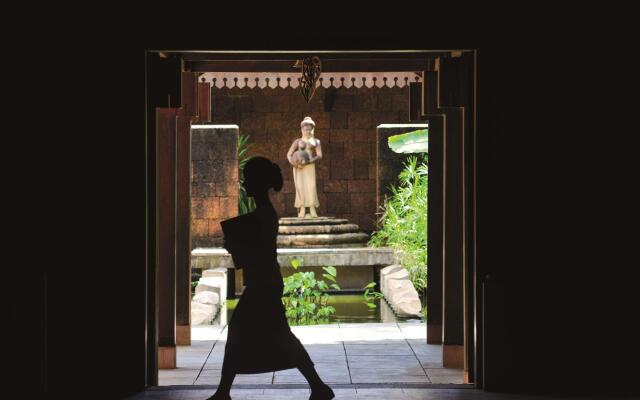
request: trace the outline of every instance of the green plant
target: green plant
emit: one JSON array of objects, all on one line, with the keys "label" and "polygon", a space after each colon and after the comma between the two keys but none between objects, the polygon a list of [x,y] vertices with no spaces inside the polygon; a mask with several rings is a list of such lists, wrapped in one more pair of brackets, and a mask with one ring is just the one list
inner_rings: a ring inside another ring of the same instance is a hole
[{"label": "green plant", "polygon": [[428,129],[423,129],[396,135],[393,135],[388,138],[388,145],[395,153],[426,153],[428,150]]},{"label": "green plant", "polygon": [[[331,266],[325,266],[323,277],[332,282],[329,286],[324,280],[317,280],[313,271],[301,272],[297,272],[283,279],[284,287],[282,300],[285,307],[287,319],[290,325],[305,325],[321,323],[327,323],[329,316],[335,313],[335,307],[326,304],[330,296],[325,291],[331,287],[339,290],[340,288],[335,279],[337,274],[335,267]],[[302,265],[303,259],[291,259],[291,266],[296,270]]]},{"label": "green plant", "polygon": [[370,309],[374,309],[377,307],[375,303],[370,301],[375,299],[384,298],[383,294],[374,290],[371,290],[374,288],[376,284],[375,282],[371,282],[364,287],[365,291],[363,295],[365,299],[365,303]]},{"label": "green plant", "polygon": [[417,291],[421,292],[426,289],[427,237],[427,188],[428,184],[427,157],[426,153],[409,156],[399,177],[399,185],[389,187],[392,192],[391,196],[386,196],[381,209],[381,216],[378,221],[381,228],[373,233],[368,244],[373,247],[386,246],[401,250],[400,257],[401,263],[408,271],[412,282]]},{"label": "green plant", "polygon": [[198,284],[198,281],[192,281],[191,284],[191,288],[192,296],[195,295],[195,290]]},{"label": "green plant", "polygon": [[247,196],[246,190],[244,186],[244,178],[243,171],[246,164],[252,157],[247,155],[247,153],[254,144],[248,143],[249,135],[238,134],[237,152],[238,164],[238,186],[239,184],[238,199],[239,213],[242,215],[255,210],[255,200],[251,197]]}]

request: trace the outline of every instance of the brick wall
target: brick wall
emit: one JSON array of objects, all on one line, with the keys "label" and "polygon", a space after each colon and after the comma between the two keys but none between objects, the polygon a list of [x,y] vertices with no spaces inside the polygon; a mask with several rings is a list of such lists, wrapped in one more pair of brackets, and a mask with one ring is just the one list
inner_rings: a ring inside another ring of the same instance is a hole
[{"label": "brick wall", "polygon": [[250,135],[250,142],[255,144],[251,155],[262,155],[279,164],[283,172],[284,184],[283,190],[279,193],[271,192],[274,206],[281,217],[296,217],[297,210],[294,206],[295,192],[291,168],[285,156],[293,140],[301,136],[300,122],[307,114],[316,122],[315,137],[321,141],[324,156],[316,165],[318,198],[320,203],[317,215],[346,218],[369,233],[374,229],[376,218],[376,127],[383,123],[409,123],[409,86],[400,87],[327,88],[319,87],[308,105],[298,89],[288,88],[212,88],[212,118],[215,123],[230,123],[239,125],[241,134]]},{"label": "brick wall", "polygon": [[221,247],[223,243],[220,221],[238,215],[238,189],[237,128],[226,128],[224,129],[193,129],[191,139],[191,197],[191,247]]}]

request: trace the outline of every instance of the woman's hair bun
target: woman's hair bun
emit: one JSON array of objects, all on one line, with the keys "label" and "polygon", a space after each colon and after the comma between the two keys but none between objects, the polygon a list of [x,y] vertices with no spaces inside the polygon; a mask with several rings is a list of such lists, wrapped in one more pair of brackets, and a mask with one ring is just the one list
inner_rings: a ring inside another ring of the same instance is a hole
[{"label": "woman's hair bun", "polygon": [[271,162],[271,172],[272,170],[271,179],[271,187],[277,192],[278,192],[282,189],[283,185],[283,178],[281,170],[278,164]]}]

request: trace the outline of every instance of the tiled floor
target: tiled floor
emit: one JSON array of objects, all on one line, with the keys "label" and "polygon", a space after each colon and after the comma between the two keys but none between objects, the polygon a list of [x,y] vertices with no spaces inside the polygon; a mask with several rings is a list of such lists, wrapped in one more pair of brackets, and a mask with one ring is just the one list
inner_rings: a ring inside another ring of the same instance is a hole
[{"label": "tiled floor", "polygon": [[[364,399],[371,400],[538,400],[549,399],[558,400],[569,399],[565,397],[547,397],[484,392],[479,390],[468,388],[352,388],[345,389],[334,388],[335,400],[360,400]],[[308,389],[275,388],[271,389],[240,389],[233,387],[231,391],[231,397],[235,400],[307,400],[309,396]],[[144,399],[163,400],[203,400],[215,393],[215,388],[188,387],[190,388],[175,389],[163,388],[152,389],[128,398],[127,400],[140,400]],[[571,397],[570,400],[606,399],[602,397]]]},{"label": "tiled floor", "polygon": [[[319,375],[329,385],[347,385],[345,394],[355,394],[357,384],[444,384],[463,384],[462,370],[442,368],[441,345],[426,345],[426,325],[419,322],[392,322],[387,323],[349,323],[325,325],[295,326],[291,329],[305,346],[315,364]],[[178,368],[173,370],[159,370],[159,386],[174,385],[215,385],[219,383],[227,331],[226,326],[212,325],[194,327],[192,331],[192,346],[178,346],[177,358]],[[253,393],[269,394],[274,390],[282,393],[278,385],[293,384],[288,390],[301,390],[308,394],[307,382],[297,368],[260,374],[238,374],[234,381],[234,388],[249,390]],[[259,387],[243,388],[243,385],[259,385]]]}]

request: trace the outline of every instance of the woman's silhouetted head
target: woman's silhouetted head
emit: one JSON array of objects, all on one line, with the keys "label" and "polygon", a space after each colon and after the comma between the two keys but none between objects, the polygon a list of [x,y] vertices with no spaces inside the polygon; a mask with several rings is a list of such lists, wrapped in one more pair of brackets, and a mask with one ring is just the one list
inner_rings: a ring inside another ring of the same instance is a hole
[{"label": "woman's silhouetted head", "polygon": [[272,187],[277,193],[282,189],[283,183],[283,179],[280,167],[265,157],[257,156],[250,159],[246,164],[243,171],[244,179],[244,185],[248,196],[254,196],[263,192],[267,192]]}]

